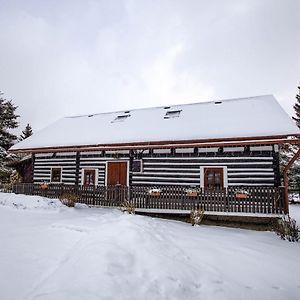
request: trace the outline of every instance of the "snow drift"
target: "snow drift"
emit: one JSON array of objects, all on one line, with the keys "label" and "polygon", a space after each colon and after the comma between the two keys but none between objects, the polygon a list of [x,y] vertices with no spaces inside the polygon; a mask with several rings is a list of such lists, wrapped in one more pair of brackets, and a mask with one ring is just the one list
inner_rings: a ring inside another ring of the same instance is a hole
[{"label": "snow drift", "polygon": [[[181,299],[298,299],[300,290],[300,255],[300,243],[290,243],[280,240],[273,232],[260,232],[211,226],[202,226],[194,227],[189,224],[140,216],[127,215],[115,209],[90,209],[72,208],[56,209],[60,207],[56,201],[35,197],[0,193],[0,201],[9,207],[0,206],[0,287],[1,299],[9,300],[22,299],[64,300],[125,299],[132,300]],[[29,209],[16,209],[9,203],[17,203]],[[300,216],[300,205],[295,210]],[[43,207],[48,207],[53,213]]]}]

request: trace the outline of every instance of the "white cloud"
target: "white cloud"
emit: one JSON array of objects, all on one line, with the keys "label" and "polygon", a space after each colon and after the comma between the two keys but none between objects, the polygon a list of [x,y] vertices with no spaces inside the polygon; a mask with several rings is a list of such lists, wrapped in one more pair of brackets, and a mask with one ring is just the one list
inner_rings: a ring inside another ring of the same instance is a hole
[{"label": "white cloud", "polygon": [[212,98],[225,98],[274,93],[286,109],[292,114],[291,103],[299,81],[300,57],[299,27],[297,13],[300,9],[300,3],[296,1],[262,1],[253,0],[233,1],[168,1],[70,1],[64,0],[59,2],[27,0],[29,1],[0,1],[0,89],[19,106],[22,126],[29,122],[34,128],[40,128],[62,116],[123,109],[200,101]]}]

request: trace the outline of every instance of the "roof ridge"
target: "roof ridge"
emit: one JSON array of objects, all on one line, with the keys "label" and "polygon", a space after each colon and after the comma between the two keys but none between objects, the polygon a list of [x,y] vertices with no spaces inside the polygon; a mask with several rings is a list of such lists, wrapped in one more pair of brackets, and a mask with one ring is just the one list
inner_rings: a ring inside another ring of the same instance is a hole
[{"label": "roof ridge", "polygon": [[183,104],[177,104],[169,105],[157,106],[141,108],[130,109],[126,109],[122,110],[105,112],[97,113],[84,114],[82,115],[68,116],[62,117],[65,118],[73,118],[90,117],[100,115],[104,115],[122,113],[130,112],[134,111],[147,110],[165,108],[180,107],[194,105],[200,105],[218,102],[221,101],[221,102],[226,101],[226,102],[235,101],[241,101],[250,99],[263,97],[270,96],[275,97],[271,94],[264,94],[266,95],[261,95],[246,97],[238,98],[220,99],[216,99],[208,101],[198,102],[194,102]]}]

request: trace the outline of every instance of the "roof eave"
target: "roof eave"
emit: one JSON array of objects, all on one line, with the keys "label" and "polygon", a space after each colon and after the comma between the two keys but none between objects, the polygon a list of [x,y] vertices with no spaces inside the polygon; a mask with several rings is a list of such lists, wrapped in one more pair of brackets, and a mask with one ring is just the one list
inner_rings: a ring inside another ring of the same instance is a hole
[{"label": "roof eave", "polygon": [[252,137],[224,138],[222,139],[204,139],[167,141],[139,142],[125,143],[105,144],[83,145],[64,146],[46,147],[28,148],[10,149],[9,152],[16,153],[29,153],[52,152],[65,152],[84,151],[107,150],[135,149],[156,148],[172,148],[176,147],[180,148],[187,147],[200,147],[225,146],[233,146],[255,144],[275,144],[292,143],[299,144],[300,140],[296,139],[287,139],[290,137],[300,138],[300,134],[291,134],[289,135],[258,136]]}]

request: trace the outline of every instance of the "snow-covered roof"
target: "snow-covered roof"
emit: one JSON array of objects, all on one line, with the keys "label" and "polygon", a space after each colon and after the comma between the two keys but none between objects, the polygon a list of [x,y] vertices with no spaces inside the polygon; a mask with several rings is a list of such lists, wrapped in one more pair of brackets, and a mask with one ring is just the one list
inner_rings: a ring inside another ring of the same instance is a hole
[{"label": "snow-covered roof", "polygon": [[299,135],[300,131],[288,115],[272,95],[261,96],[245,98],[204,102],[189,104],[131,110],[70,117],[63,118],[12,147],[11,150],[44,148],[50,147],[117,144],[149,142],[168,141],[201,140],[247,137],[253,137]]}]

